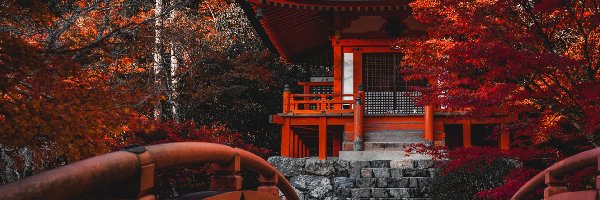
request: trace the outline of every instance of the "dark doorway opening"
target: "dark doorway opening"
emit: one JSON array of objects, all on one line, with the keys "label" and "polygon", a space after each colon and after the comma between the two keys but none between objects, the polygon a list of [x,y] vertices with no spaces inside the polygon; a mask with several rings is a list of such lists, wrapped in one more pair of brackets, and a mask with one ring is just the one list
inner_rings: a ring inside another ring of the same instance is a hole
[{"label": "dark doorway opening", "polygon": [[446,124],[444,125],[445,139],[445,145],[449,148],[451,149],[463,147],[463,125],[461,124]]},{"label": "dark doorway opening", "polygon": [[498,137],[492,137],[496,135],[494,133],[495,127],[498,125],[494,124],[473,124],[472,126],[471,124],[472,135],[471,133],[472,141],[472,145],[477,146],[484,146],[493,147],[498,146]]}]

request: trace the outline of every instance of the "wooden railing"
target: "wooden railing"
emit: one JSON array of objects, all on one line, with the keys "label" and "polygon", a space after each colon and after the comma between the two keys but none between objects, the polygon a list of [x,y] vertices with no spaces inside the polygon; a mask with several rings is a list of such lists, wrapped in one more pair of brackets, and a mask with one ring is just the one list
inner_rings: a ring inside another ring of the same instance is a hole
[{"label": "wooden railing", "polygon": [[535,190],[541,187],[545,184],[544,195],[544,200],[589,200],[598,199],[600,190],[600,176],[596,176],[596,190],[592,190],[569,192],[564,178],[568,175],[588,167],[596,167],[600,166],[600,148],[590,150],[586,151],[567,158],[549,167],[535,176],[527,182],[513,195],[512,200],[530,199],[529,195],[535,192]]},{"label": "wooden railing", "polygon": [[[112,195],[106,199],[134,199],[153,200],[157,198],[151,193],[154,186],[154,175],[156,170],[174,167],[207,163],[212,163],[215,174],[210,181],[210,191],[217,191],[216,195],[208,198],[203,197],[197,199],[247,199],[272,200],[279,199],[279,189],[285,195],[286,199],[295,200],[299,199],[293,188],[283,175],[265,160],[247,151],[218,144],[195,142],[182,142],[145,146],[141,146],[90,158],[35,175],[7,185],[0,186],[0,199],[21,199],[25,200],[50,199],[77,199],[96,192],[107,190],[106,194]],[[240,169],[245,169],[258,173],[260,185],[256,191],[242,191],[242,179],[239,175]]]},{"label": "wooden railing", "polygon": [[[329,114],[338,113],[353,113],[354,111],[355,95],[351,94],[290,94],[289,99],[289,112],[294,113],[325,113]],[[343,100],[348,99],[350,100]]]}]

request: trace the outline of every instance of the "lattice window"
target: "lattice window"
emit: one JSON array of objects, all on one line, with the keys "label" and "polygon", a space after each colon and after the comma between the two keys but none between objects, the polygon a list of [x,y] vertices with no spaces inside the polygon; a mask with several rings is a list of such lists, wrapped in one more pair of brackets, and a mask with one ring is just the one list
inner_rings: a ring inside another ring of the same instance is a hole
[{"label": "lattice window", "polygon": [[402,58],[400,54],[392,53],[368,53],[363,55],[363,61],[362,65],[363,71],[363,81],[365,89],[365,110],[367,114],[401,113],[402,114],[420,114],[424,112],[424,108],[416,104],[415,98],[422,94],[411,89],[415,86],[423,86],[427,84],[427,80],[415,81],[404,81],[399,69],[399,64]]}]

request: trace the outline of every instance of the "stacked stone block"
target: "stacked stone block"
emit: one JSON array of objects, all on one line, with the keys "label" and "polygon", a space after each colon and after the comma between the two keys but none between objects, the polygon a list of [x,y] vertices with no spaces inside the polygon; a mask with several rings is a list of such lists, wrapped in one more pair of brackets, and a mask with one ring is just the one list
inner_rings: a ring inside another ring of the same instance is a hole
[{"label": "stacked stone block", "polygon": [[330,158],[324,162],[315,158],[296,158],[272,157],[267,160],[285,175],[296,190],[301,199],[308,200],[319,199],[333,200],[360,199],[375,200],[379,199],[383,200],[402,199],[414,200],[429,199],[429,188],[434,171],[432,167],[433,163],[431,159],[416,159],[404,158],[400,160],[356,161],[349,161]]}]

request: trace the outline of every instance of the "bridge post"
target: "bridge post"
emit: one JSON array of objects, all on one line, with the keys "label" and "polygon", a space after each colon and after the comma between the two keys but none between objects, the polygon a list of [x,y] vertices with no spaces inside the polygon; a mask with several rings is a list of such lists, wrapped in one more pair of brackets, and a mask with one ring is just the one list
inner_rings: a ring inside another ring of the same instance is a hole
[{"label": "bridge post", "polygon": [[153,188],[154,182],[155,165],[152,156],[147,152],[145,152],[141,154],[137,154],[140,161],[140,170],[139,191],[138,196],[142,199],[147,200],[151,200],[156,199],[154,195],[149,194],[151,189]]},{"label": "bridge post", "polygon": [[261,174],[259,174],[259,180],[261,187],[260,185],[257,189],[257,191],[268,193],[273,195],[277,197],[279,197],[279,190],[277,186],[278,182],[278,176],[274,175],[273,175],[270,177],[265,176]]},{"label": "bridge post", "polygon": [[546,171],[545,176],[545,183],[547,187],[544,190],[544,199],[546,199],[554,195],[566,192],[568,192],[568,190],[566,186],[566,182],[564,178],[564,176],[554,176],[551,171]]},{"label": "bridge post", "polygon": [[111,186],[111,190],[113,190],[113,194],[111,196],[118,198],[137,199],[142,200],[153,200],[157,198],[150,193],[154,185],[154,180],[155,166],[154,159],[144,146],[130,146],[132,147],[127,147],[124,151],[135,154],[139,162],[138,169],[136,175],[130,179],[122,183],[118,183]]},{"label": "bridge post", "polygon": [[212,165],[215,172],[215,174],[210,180],[210,190],[215,191],[237,191],[242,189],[242,177],[238,175],[241,167],[240,164],[240,159],[239,154],[237,150],[232,159],[229,163],[222,164],[216,163]]}]

